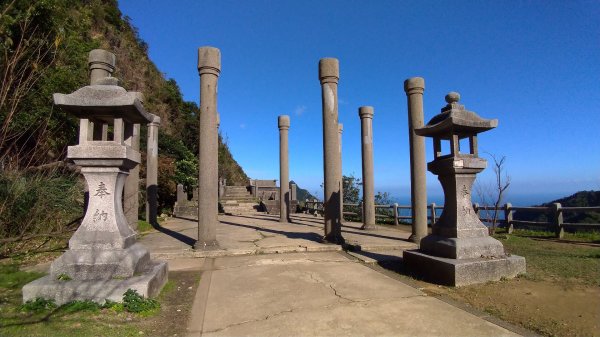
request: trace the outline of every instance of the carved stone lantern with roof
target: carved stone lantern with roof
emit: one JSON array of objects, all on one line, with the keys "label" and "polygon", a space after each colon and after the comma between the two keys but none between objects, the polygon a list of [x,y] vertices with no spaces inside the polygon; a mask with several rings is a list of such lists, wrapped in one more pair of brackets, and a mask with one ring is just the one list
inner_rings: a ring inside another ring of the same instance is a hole
[{"label": "carved stone lantern with roof", "polygon": [[[416,135],[433,138],[434,152],[434,160],[428,163],[428,170],[437,175],[444,191],[445,200],[443,212],[436,223],[432,225],[431,234],[421,240],[419,250],[405,252],[404,261],[409,268],[435,282],[457,286],[496,280],[502,277],[513,277],[525,271],[525,258],[506,255],[502,243],[489,236],[487,227],[481,222],[472,205],[471,194],[476,175],[487,167],[487,160],[478,157],[477,134],[493,129],[498,125],[498,121],[481,118],[475,113],[467,110],[459,103],[460,95],[454,91],[445,96],[447,105],[423,127],[415,130]],[[442,153],[442,142],[449,142],[450,153],[446,154]],[[468,139],[468,149],[461,149],[461,139]]]},{"label": "carved stone lantern with roof", "polygon": [[92,50],[89,57],[91,84],[69,94],[54,94],[55,105],[80,119],[79,144],[68,148],[68,158],[80,166],[89,190],[89,202],[82,223],[69,241],[69,249],[51,264],[49,275],[28,284],[23,288],[23,301],[39,298],[53,298],[58,305],[74,300],[91,300],[102,303],[107,299],[120,302],[124,293],[129,289],[137,290],[139,294],[147,297],[156,296],[167,280],[167,266],[165,262],[151,261],[148,250],[136,241],[136,233],[129,225],[124,213],[122,200],[124,184],[130,170],[140,163],[141,156],[131,145],[135,124],[152,122],[155,116],[145,111],[141,93],[128,91],[118,85],[118,79],[111,77],[115,64],[115,55],[103,50]]}]

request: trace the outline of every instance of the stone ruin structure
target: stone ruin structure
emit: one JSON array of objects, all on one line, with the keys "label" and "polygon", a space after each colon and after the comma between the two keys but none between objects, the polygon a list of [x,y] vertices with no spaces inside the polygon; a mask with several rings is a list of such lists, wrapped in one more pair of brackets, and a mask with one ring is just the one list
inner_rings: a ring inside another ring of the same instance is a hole
[{"label": "stone ruin structure", "polygon": [[423,100],[423,95],[425,87],[425,82],[423,78],[419,77],[413,77],[404,81],[404,89],[407,95],[408,113],[410,162],[411,182],[412,233],[410,237],[411,242],[419,243],[427,234],[427,204],[425,158],[425,147],[424,138],[417,135],[414,131],[424,126]]},{"label": "stone ruin structure", "polygon": [[[250,179],[248,185],[238,186],[226,186],[226,179],[220,179],[218,187],[219,191],[218,204],[220,213],[231,214],[246,214],[260,212],[265,212],[269,214],[279,214],[279,209],[280,187],[277,186],[277,180],[264,180]],[[194,188],[190,199],[182,184],[177,184],[177,197],[172,214],[176,217],[193,220],[197,220],[198,212],[198,187]],[[298,206],[297,193],[297,186],[293,183],[289,183],[290,207],[290,213],[294,213]]]},{"label": "stone ruin structure", "polygon": [[200,102],[199,125],[199,152],[198,159],[199,163],[198,178],[198,236],[194,249],[212,249],[218,246],[216,235],[216,227],[219,222],[218,217],[218,150],[217,93],[218,79],[221,69],[221,55],[219,49],[212,47],[199,47],[198,52],[198,70],[200,78]]},{"label": "stone ruin structure", "polygon": [[363,225],[360,229],[375,229],[376,227],[374,193],[374,173],[373,150],[373,140],[372,121],[374,114],[374,108],[369,106],[359,107],[359,116],[361,120],[361,131],[362,165],[363,201],[362,205],[363,209]]},{"label": "stone ruin structure", "polygon": [[[416,135],[433,138],[434,152],[434,160],[428,164],[428,170],[437,175],[443,188],[445,197],[444,209],[438,220],[432,227],[432,233],[420,240],[420,250],[404,252],[404,262],[409,269],[435,282],[456,286],[485,282],[491,280],[498,280],[502,277],[512,277],[525,272],[526,266],[524,257],[507,255],[501,242],[489,236],[487,227],[480,221],[472,206],[471,193],[476,174],[484,170],[488,163],[485,159],[478,157],[477,134],[495,128],[498,124],[497,120],[483,119],[473,112],[467,110],[459,102],[460,94],[453,92],[446,96],[447,105],[423,127],[415,130]],[[469,152],[461,152],[460,139],[469,139]],[[450,154],[442,154],[441,141],[450,141]]]},{"label": "stone ruin structure", "polygon": [[334,58],[322,58],[319,62],[319,80],[321,84],[322,94],[323,138],[324,185],[324,234],[323,241],[335,244],[344,244],[344,239],[341,233],[341,214],[342,216],[341,192],[343,189],[340,173],[341,159],[340,154],[338,112],[338,97],[337,93],[339,77],[339,61]]},{"label": "stone ruin structure", "polygon": [[[106,300],[121,301],[124,293],[129,289],[133,289],[143,296],[150,297],[157,295],[167,280],[167,262],[152,261],[146,248],[136,242],[136,235],[124,214],[122,199],[125,182],[130,171],[140,163],[141,155],[132,146],[136,124],[157,122],[155,116],[145,111],[141,93],[129,92],[118,85],[118,80],[111,76],[115,66],[115,55],[103,50],[92,50],[90,54],[91,85],[82,88],[70,94],[54,94],[55,105],[80,118],[79,145],[68,147],[68,158],[80,166],[89,190],[89,203],[82,223],[69,241],[69,249],[51,264],[49,275],[23,286],[23,301],[39,298],[54,299],[58,305],[74,300],[91,300],[102,303]],[[113,138],[108,140],[108,133],[102,132],[113,126]]]}]

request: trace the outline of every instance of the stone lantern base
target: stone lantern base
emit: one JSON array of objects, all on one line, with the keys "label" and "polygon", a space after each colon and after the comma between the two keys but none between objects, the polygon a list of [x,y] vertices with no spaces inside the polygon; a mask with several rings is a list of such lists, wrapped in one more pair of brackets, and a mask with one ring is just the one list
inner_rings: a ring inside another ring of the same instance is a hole
[{"label": "stone lantern base", "polygon": [[22,288],[24,302],[38,298],[53,299],[58,306],[75,300],[90,300],[99,303],[103,303],[107,300],[118,302],[123,301],[123,294],[129,289],[136,290],[138,294],[148,298],[157,296],[167,280],[168,274],[167,267],[167,263],[163,261],[150,261],[140,273],[128,278],[122,279],[117,278],[107,279],[83,280],[60,280],[49,275],[33,281]]},{"label": "stone lantern base", "polygon": [[129,170],[139,162],[139,154],[132,151],[130,147],[107,142],[98,141],[96,145],[72,146],[68,148],[68,157],[80,166],[89,190],[89,205],[81,224],[69,241],[69,249],[51,264],[49,275],[25,285],[22,290],[24,302],[38,298],[53,299],[58,306],[74,300],[91,300],[102,304],[107,300],[118,302],[123,301],[123,294],[129,289],[135,290],[144,297],[155,297],[167,281],[168,275],[167,263],[163,261],[151,261],[149,251],[141,244],[136,242],[136,234],[130,227],[124,215],[122,206],[123,186]]},{"label": "stone lantern base", "polygon": [[507,256],[482,258],[454,259],[435,256],[426,254],[417,250],[405,251],[403,255],[403,260],[406,267],[427,280],[437,283],[452,286],[462,286],[490,281],[497,281],[504,277],[511,278],[525,272],[526,268],[526,262],[524,257],[518,256]]}]

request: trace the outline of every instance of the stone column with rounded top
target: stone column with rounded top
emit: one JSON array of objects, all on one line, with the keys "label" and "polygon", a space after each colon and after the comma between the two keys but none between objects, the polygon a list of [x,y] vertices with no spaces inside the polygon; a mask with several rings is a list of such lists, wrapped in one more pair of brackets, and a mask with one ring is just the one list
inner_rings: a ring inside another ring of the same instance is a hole
[{"label": "stone column with rounded top", "polygon": [[344,219],[343,214],[344,196],[343,191],[343,181],[342,158],[342,142],[343,124],[339,122],[338,127],[338,132],[339,154],[338,177],[340,188],[340,223],[343,223]]},{"label": "stone column with rounded top", "polygon": [[361,120],[361,133],[362,155],[362,171],[363,193],[363,225],[360,229],[375,229],[375,212],[374,189],[374,173],[373,150],[373,140],[372,121],[374,113],[373,107],[367,106],[359,107],[359,116]]},{"label": "stone column with rounded top", "polygon": [[341,207],[340,201],[341,185],[338,175],[340,162],[338,138],[338,102],[337,93],[339,77],[339,61],[334,58],[322,58],[319,63],[319,79],[321,84],[322,90],[323,132],[323,152],[324,174],[324,241],[329,243],[342,244],[344,240],[341,234],[341,221],[340,217]]},{"label": "stone column with rounded top", "polygon": [[[125,183],[123,197],[123,205],[126,219],[132,229],[137,230],[138,224],[139,201],[140,179],[139,175],[141,166],[137,165],[132,169],[131,169]],[[125,136],[127,144],[130,146],[136,151],[140,151],[140,124],[134,124],[130,134]]]},{"label": "stone column with rounded top", "polygon": [[[147,124],[147,156],[146,179],[146,220],[151,224],[157,224],[157,202],[158,202],[157,198],[158,182],[157,178],[158,172],[158,134],[160,123],[160,117],[154,116],[152,121]],[[180,197],[179,184],[177,187],[177,197]]]},{"label": "stone column with rounded top", "polygon": [[290,221],[289,214],[290,193],[289,192],[289,173],[288,134],[290,126],[290,118],[286,115],[282,115],[278,117],[279,136],[280,154],[280,196],[279,194],[280,217],[279,221],[285,223]]},{"label": "stone column with rounded top", "polygon": [[221,57],[219,49],[212,47],[200,47],[198,51],[198,69],[200,77],[200,83],[199,146],[198,209],[198,238],[194,246],[195,249],[209,249],[217,246],[216,229],[218,221],[218,144],[217,121],[217,88],[221,67]]},{"label": "stone column with rounded top", "polygon": [[423,100],[423,94],[425,87],[424,79],[420,77],[412,77],[404,81],[404,89],[407,95],[408,107],[408,115],[410,154],[411,192],[412,222],[412,233],[410,237],[411,241],[418,243],[428,234],[427,227],[427,208],[426,175],[425,146],[423,137],[419,136],[415,133],[415,129],[423,127],[424,123]]}]

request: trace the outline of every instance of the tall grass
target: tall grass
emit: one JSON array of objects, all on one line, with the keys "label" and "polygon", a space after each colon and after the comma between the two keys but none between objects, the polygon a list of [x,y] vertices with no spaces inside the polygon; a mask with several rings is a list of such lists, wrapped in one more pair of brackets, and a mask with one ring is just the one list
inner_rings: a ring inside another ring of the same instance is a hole
[{"label": "tall grass", "polygon": [[66,173],[57,171],[28,173],[25,171],[12,170],[1,172],[0,179],[0,256],[6,256],[16,252],[26,246],[26,242],[33,239],[48,238],[67,235],[76,228],[83,213],[83,187],[77,173]]}]

